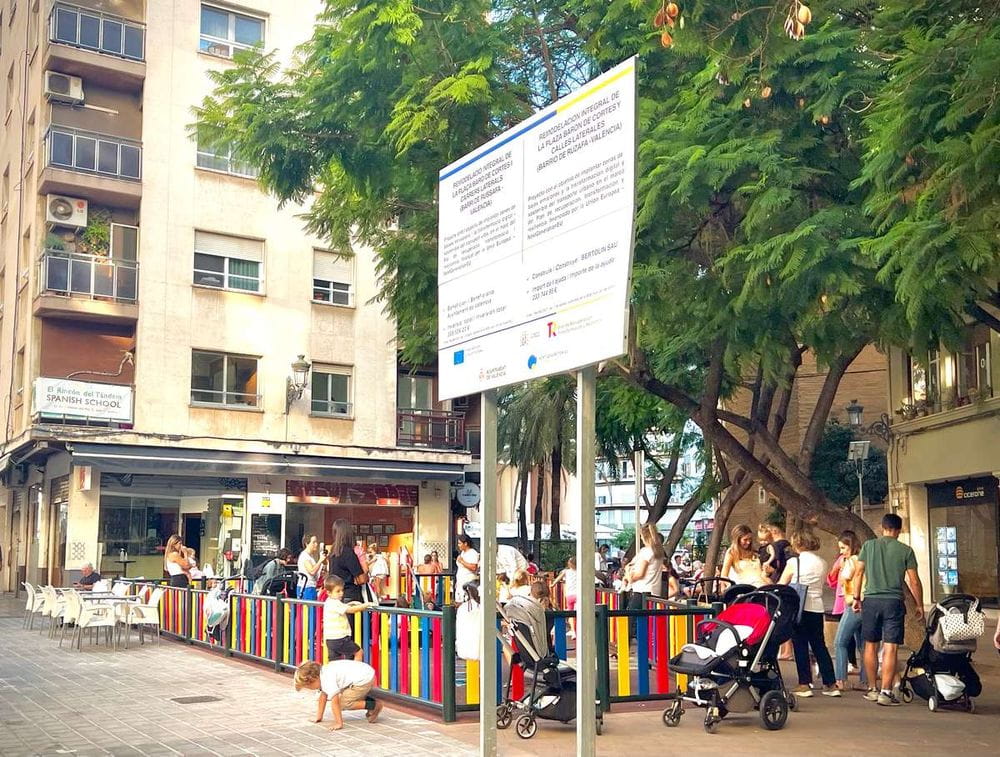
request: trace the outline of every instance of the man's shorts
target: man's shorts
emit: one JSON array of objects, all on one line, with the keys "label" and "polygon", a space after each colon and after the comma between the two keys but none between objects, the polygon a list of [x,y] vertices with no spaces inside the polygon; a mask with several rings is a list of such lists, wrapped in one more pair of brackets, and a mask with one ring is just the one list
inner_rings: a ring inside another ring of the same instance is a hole
[{"label": "man's shorts", "polygon": [[[374,681],[361,686],[355,685],[347,688],[341,691],[341,707],[345,710],[353,709],[353,705],[361,701],[365,700],[373,685]],[[366,701],[366,709],[371,709],[368,705]]]},{"label": "man's shorts", "polygon": [[864,598],[862,605],[862,637],[865,642],[881,642],[895,644],[903,644],[904,634],[905,605],[901,599],[885,597]]},{"label": "man's shorts", "polygon": [[354,659],[355,655],[361,649],[350,636],[337,639],[326,639],[325,642],[328,652],[329,660],[348,659]]}]

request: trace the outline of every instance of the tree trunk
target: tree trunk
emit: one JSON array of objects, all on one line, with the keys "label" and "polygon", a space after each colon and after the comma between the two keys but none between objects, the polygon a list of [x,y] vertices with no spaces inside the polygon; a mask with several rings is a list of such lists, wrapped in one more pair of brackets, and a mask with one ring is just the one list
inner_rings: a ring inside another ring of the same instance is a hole
[{"label": "tree trunk", "polygon": [[537,484],[533,516],[534,538],[534,548],[536,559],[540,565],[542,557],[541,550],[543,508],[545,468],[543,464],[539,464],[536,470],[537,480]]},{"label": "tree trunk", "polygon": [[526,512],[527,504],[529,470],[522,466],[518,469],[519,496],[518,519],[518,528],[519,548],[525,555],[528,551],[527,518]]},{"label": "tree trunk", "polygon": [[550,540],[555,541],[561,540],[560,520],[561,498],[562,446],[561,433],[557,438],[556,444],[552,451],[551,457],[552,479],[550,497],[551,506],[550,513]]},{"label": "tree trunk", "polygon": [[703,503],[703,497],[700,487],[697,492],[685,502],[681,508],[677,518],[670,531],[664,544],[664,551],[668,556],[672,556],[676,550],[691,519]]}]

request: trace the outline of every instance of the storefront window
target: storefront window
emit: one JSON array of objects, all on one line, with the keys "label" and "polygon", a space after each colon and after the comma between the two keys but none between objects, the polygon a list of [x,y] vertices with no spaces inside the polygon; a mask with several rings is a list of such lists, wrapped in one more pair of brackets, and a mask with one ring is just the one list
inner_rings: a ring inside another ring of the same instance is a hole
[{"label": "storefront window", "polygon": [[169,535],[179,532],[180,499],[147,498],[111,495],[102,495],[99,528],[100,541],[105,545],[105,554],[113,555],[124,549],[132,556],[161,555]]},{"label": "storefront window", "polygon": [[996,479],[991,476],[941,484],[928,485],[933,600],[937,601],[950,594],[961,593],[974,595],[989,603],[996,604],[998,597],[998,514]]}]

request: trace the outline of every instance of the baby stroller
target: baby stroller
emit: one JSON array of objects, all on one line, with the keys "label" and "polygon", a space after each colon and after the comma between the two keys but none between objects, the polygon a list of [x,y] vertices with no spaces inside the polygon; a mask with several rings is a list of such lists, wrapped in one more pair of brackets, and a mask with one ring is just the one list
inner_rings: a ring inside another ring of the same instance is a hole
[{"label": "baby stroller", "polygon": [[[910,655],[899,686],[899,696],[905,702],[911,702],[915,693],[927,702],[929,710],[934,712],[943,706],[964,709],[969,712],[975,712],[974,698],[982,693],[981,681],[971,662],[977,643],[976,637],[957,640],[942,627],[942,617],[956,613],[961,615],[967,624],[970,616],[981,615],[978,597],[956,593],[936,604],[928,615],[924,639],[919,649]],[[972,636],[967,629],[961,636]]]},{"label": "baby stroller", "polygon": [[[518,650],[507,649],[512,655],[503,700],[497,708],[497,727],[504,730],[514,723],[518,736],[524,739],[532,738],[537,731],[537,718],[568,723],[576,718],[576,670],[561,661],[551,652],[544,608],[528,597],[516,596],[499,609],[502,619],[506,622]],[[510,696],[514,664],[524,665],[526,692],[518,702]],[[603,725],[603,715],[599,701],[595,700],[596,732],[601,735]]]},{"label": "baby stroller", "polygon": [[666,727],[677,727],[683,714],[683,702],[688,701],[706,709],[704,727],[707,733],[715,733],[719,722],[731,712],[742,713],[757,709],[766,730],[778,730],[784,726],[790,709],[796,709],[795,697],[785,688],[777,660],[778,647],[790,637],[798,606],[798,594],[788,586],[775,586],[741,595],[715,618],[701,621],[696,628],[697,643],[687,645],[669,662],[674,672],[690,676],[686,691],[679,690],[671,697],[672,703],[662,714]]}]

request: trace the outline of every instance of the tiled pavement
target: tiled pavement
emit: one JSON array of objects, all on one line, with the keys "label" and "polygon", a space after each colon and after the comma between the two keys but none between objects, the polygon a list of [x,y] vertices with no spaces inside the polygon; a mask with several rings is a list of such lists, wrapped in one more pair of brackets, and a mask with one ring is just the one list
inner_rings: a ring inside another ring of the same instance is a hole
[{"label": "tiled pavement", "polygon": [[[386,707],[376,724],[368,724],[361,713],[346,713],[343,731],[329,732],[329,709],[324,724],[314,724],[315,694],[293,692],[290,676],[169,641],[117,651],[84,643],[82,652],[70,650],[68,640],[61,649],[43,633],[21,629],[21,603],[0,599],[0,756],[7,757],[34,755],[326,755],[463,755],[476,753],[469,745],[447,735],[445,725]],[[181,705],[172,698],[209,695],[217,701]]]}]

